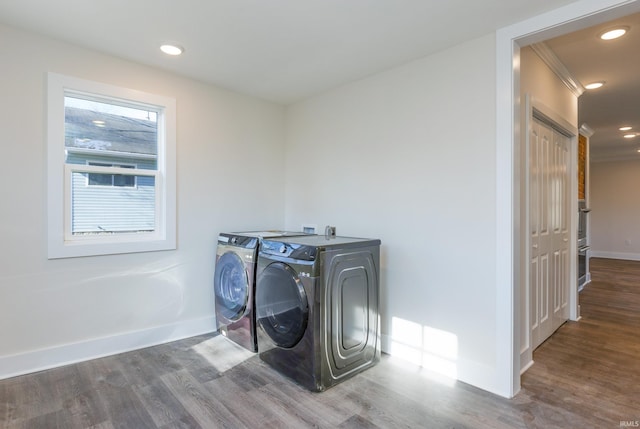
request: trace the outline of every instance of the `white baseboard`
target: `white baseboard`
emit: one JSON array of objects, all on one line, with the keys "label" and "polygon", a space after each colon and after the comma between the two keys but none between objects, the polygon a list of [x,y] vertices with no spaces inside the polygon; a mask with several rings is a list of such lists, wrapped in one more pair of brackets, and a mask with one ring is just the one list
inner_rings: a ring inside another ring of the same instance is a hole
[{"label": "white baseboard", "polygon": [[529,360],[521,369],[520,371],[520,375],[524,374],[527,370],[533,366],[534,362],[533,360]]},{"label": "white baseboard", "polygon": [[211,316],[157,327],[79,342],[52,347],[8,356],[0,356],[0,380],[75,363],[139,349],[170,342],[198,335],[214,332],[216,328],[215,317]]},{"label": "white baseboard", "polygon": [[591,249],[590,254],[591,257],[596,257],[612,259],[630,260],[635,261],[640,261],[640,254],[636,253],[613,252],[592,250]]}]

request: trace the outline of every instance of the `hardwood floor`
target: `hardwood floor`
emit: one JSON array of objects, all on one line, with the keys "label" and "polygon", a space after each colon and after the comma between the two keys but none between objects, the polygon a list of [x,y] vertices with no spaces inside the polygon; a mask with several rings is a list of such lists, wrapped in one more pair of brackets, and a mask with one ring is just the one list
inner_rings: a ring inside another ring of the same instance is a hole
[{"label": "hardwood floor", "polygon": [[640,262],[591,259],[592,281],[580,295],[582,321],[565,324],[534,352],[535,365],[522,376],[522,390],[514,399],[507,400],[462,383],[442,380],[426,371],[385,355],[380,364],[322,393],[309,392],[273,371],[256,356],[217,336],[200,336],[164,345],[0,381],[0,427],[8,428],[309,428],[606,428],[633,427],[640,419]]},{"label": "hardwood floor", "polygon": [[[535,365],[522,377],[523,393],[533,400],[572,414],[588,417],[590,425],[581,427],[607,428],[620,427],[625,423],[633,423],[632,427],[640,426],[640,262],[592,258],[590,268],[592,280],[580,294],[580,302],[582,319],[578,322],[567,322],[534,353]],[[579,427],[573,424],[568,427]]]}]

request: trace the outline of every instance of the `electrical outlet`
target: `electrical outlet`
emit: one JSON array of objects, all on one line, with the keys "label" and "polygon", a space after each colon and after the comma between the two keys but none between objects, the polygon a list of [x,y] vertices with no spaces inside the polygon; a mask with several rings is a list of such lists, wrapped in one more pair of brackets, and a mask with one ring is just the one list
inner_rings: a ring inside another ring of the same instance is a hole
[{"label": "electrical outlet", "polygon": [[626,239],[625,241],[625,245],[628,246],[632,245],[631,244],[631,240],[630,239]]}]

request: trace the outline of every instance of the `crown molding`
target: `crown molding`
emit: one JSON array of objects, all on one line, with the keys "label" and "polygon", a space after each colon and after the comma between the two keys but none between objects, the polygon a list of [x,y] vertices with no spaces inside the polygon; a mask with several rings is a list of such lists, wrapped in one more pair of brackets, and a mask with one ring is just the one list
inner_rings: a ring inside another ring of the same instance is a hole
[{"label": "crown molding", "polygon": [[542,42],[530,45],[534,51],[543,61],[559,78],[569,89],[577,98],[584,93],[585,89],[583,85],[573,76],[566,67],[546,43]]},{"label": "crown molding", "polygon": [[583,123],[580,127],[578,132],[588,138],[592,136],[593,135],[595,131],[586,123]]}]

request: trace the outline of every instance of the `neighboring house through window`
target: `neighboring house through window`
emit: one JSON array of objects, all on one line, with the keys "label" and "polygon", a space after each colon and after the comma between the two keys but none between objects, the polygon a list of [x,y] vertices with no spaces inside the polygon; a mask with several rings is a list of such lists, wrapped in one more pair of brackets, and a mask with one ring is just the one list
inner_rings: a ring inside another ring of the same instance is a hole
[{"label": "neighboring house through window", "polygon": [[[121,187],[136,187],[136,176],[132,175],[110,174],[88,173],[87,182],[87,186],[98,186]],[[110,164],[104,163],[92,162],[88,161],[87,165],[107,167],[125,168],[136,169],[135,165]]]},{"label": "neighboring house through window", "polygon": [[175,248],[175,103],[173,99],[49,73],[48,103],[49,231],[49,258],[95,255],[171,249]]}]

